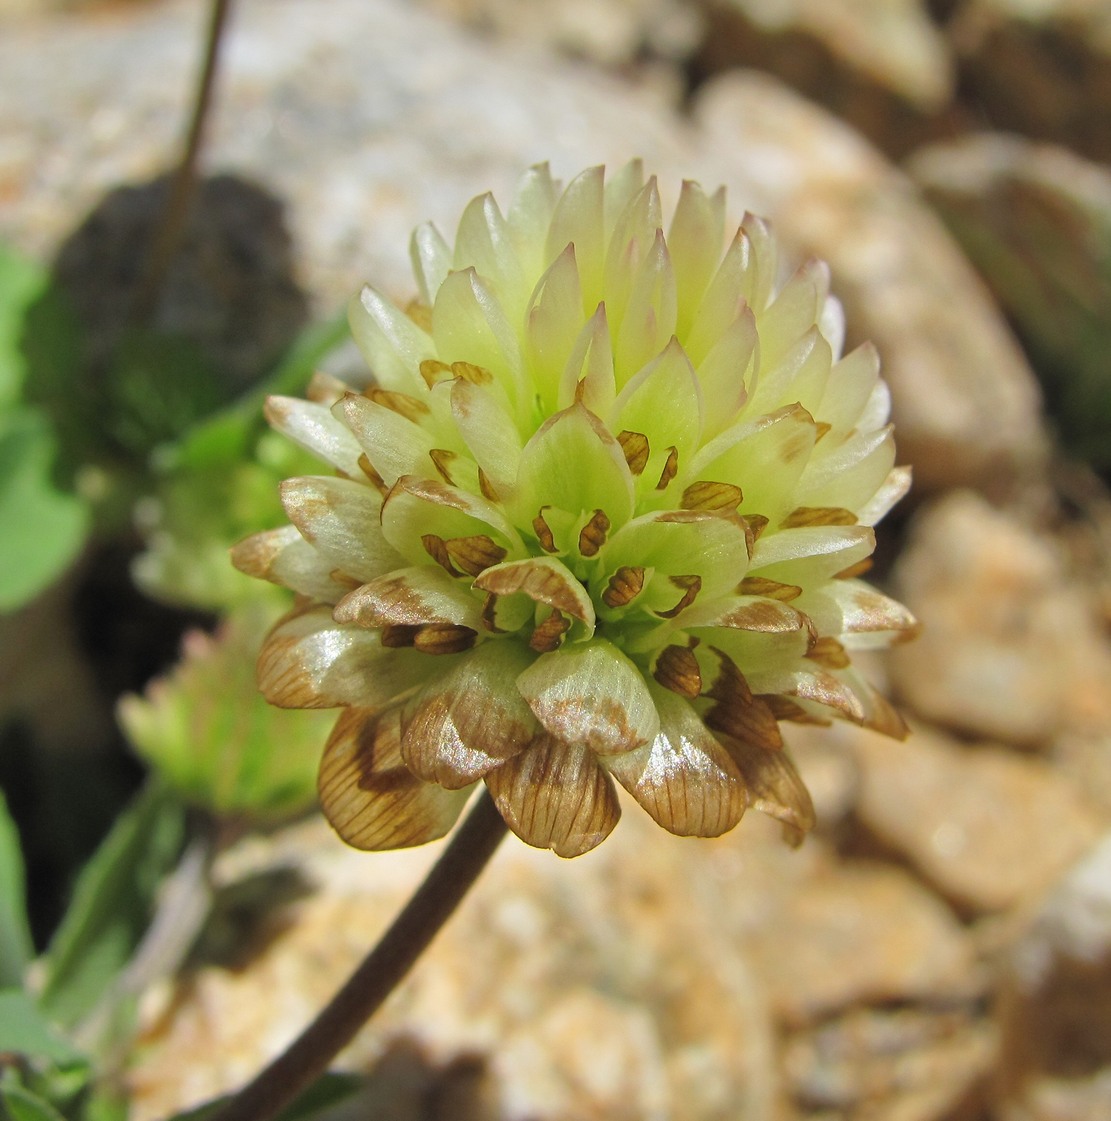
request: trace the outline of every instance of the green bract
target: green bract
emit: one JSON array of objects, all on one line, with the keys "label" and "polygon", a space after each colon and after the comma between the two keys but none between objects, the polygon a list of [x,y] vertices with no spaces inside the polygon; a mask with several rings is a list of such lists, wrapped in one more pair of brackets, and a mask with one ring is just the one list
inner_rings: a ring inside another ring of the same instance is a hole
[{"label": "green bract", "polygon": [[270,633],[259,660],[260,688],[273,703],[293,707],[346,707],[325,750],[319,785],[325,812],[347,842],[370,849],[423,843],[449,830],[475,782],[484,780],[509,826],[525,840],[569,857],[594,847],[618,820],[614,778],[662,825],[674,833],[713,836],[732,828],[749,805],[780,817],[794,840],[814,823],[809,797],[784,751],[777,722],[846,718],[898,736],[902,721],[851,665],[852,649],[887,645],[915,628],[910,613],[857,579],[874,547],[872,526],[907,489],[910,472],[895,467],[888,396],[870,345],[842,357],[843,323],[823,265],[811,261],[780,287],[777,249],[767,225],[750,216],[727,244],[722,190],[711,196],[685,182],[665,237],[657,185],[633,162],[606,183],[601,167],[582,173],[562,192],[543,165],[526,173],[506,214],[486,195],[467,206],[452,249],[431,225],[417,230],[411,248],[420,297],[404,312],[368,286],[351,306],[351,325],[374,379],[362,393],[318,377],[307,400],[271,398],[270,423],[332,467],[334,474],[286,481],[281,494],[291,525],[249,538],[234,551],[238,567],[301,592],[299,606]]}]

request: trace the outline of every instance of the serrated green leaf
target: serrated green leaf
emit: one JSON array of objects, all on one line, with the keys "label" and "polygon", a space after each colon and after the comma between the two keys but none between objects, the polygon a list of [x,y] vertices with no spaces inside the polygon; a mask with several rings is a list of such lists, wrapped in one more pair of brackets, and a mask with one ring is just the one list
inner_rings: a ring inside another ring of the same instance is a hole
[{"label": "serrated green leaf", "polygon": [[0,792],[0,987],[21,987],[25,969],[33,954],[33,946],[27,917],[25,897],[26,887],[24,866],[19,832],[8,810],[6,801]]},{"label": "serrated green leaf", "polygon": [[0,524],[5,528],[0,540],[0,611],[10,611],[22,605],[52,583],[76,557],[86,538],[90,520],[89,506],[80,498],[57,488],[51,476],[57,447],[54,434],[45,416],[33,408],[16,408],[0,416]]},{"label": "serrated green leaf", "polygon": [[91,1011],[111,981],[130,958],[148,924],[159,882],[177,859],[184,833],[184,807],[178,798],[163,785],[152,780],[118,820],[78,878],[71,903],[43,959],[45,977],[40,1002],[47,1013],[64,1025],[71,1027]]}]

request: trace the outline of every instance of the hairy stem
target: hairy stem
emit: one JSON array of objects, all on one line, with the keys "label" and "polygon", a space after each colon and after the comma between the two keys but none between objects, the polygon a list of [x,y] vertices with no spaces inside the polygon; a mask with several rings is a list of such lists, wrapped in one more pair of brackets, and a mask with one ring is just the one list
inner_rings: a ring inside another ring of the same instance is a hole
[{"label": "hairy stem", "polygon": [[507,828],[486,789],[414,895],[377,944],[324,1009],[302,1034],[277,1058],[211,1116],[207,1121],[269,1121],[327,1069],[328,1065],[390,995],[448,919],[494,853]]},{"label": "hairy stem", "polygon": [[198,162],[206,124],[212,102],[220,49],[232,0],[213,0],[206,41],[205,54],[195,94],[192,114],[181,157],[170,184],[168,197],[158,226],[155,231],[143,271],[140,277],[131,310],[131,324],[138,327],[147,326],[156,311],[167,274],[183,235],[196,185]]}]

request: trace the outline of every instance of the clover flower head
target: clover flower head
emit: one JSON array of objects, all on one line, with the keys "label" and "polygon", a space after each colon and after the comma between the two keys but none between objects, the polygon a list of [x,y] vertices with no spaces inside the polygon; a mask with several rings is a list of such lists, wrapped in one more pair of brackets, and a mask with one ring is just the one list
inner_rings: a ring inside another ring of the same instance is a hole
[{"label": "clover flower head", "polygon": [[842,356],[843,320],[823,263],[808,262],[780,286],[777,246],[767,224],[750,216],[728,242],[724,196],[684,182],[666,233],[657,183],[634,161],[606,182],[601,167],[585,171],[562,190],[544,165],[526,172],[506,212],[487,194],[469,203],[451,247],[430,224],[414,232],[411,254],[420,296],[403,311],[369,286],[351,303],[351,329],[372,370],[371,386],[358,392],[318,376],[307,399],[271,398],[269,422],[332,467],[336,473],[286,481],[281,492],[290,525],[251,537],[233,551],[238,568],[299,592],[297,607],[270,633],[259,658],[260,687],[277,706],[344,708],[324,751],[319,786],[324,811],[341,836],[355,847],[378,849],[421,844],[449,831],[476,782],[484,782],[510,828],[527,842],[569,857],[590,850],[610,833],[620,813],[615,780],[663,827],[678,835],[719,836],[753,806],[780,819],[794,841],[813,825],[812,803],[782,744],[779,721],[824,722],[840,717],[900,736],[903,723],[852,664],[852,650],[887,645],[916,627],[908,611],[858,579],[875,547],[872,526],[909,487],[909,471],[895,467],[888,394],[870,344]]}]

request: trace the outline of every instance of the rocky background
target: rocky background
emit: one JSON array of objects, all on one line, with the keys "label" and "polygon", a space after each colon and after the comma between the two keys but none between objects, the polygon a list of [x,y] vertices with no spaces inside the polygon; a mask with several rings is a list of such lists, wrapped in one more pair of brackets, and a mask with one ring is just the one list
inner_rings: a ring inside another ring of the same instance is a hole
[{"label": "rocky background", "polygon": [[[332,313],[365,278],[406,298],[408,230],[428,216],[449,231],[468,198],[489,187],[504,197],[522,167],[547,158],[561,175],[640,154],[673,193],[684,176],[727,185],[733,211],[768,215],[795,253],[828,259],[853,340],[874,339],[892,388],[901,459],[914,465],[916,489],[881,529],[878,578],[922,618],[923,637],[872,666],[907,715],[914,734],[899,744],[853,729],[789,729],[790,743],[819,808],[820,829],[795,852],[757,815],[717,842],[676,840],[633,808],[597,852],[568,864],[510,841],[408,983],[343,1058],[368,1076],[363,1094],[341,1116],[446,1121],[1105,1121],[1111,1114],[1111,506],[1111,120],[1111,6],[1097,0],[244,0],[234,7],[204,167],[230,230],[259,224],[249,246],[203,268],[194,287],[237,311],[226,347],[273,348],[267,324]],[[224,902],[186,972],[143,995],[144,1034],[128,1075],[138,1121],[159,1116],[238,1084],[305,1021],[384,926],[437,853],[356,854],[314,817],[228,849],[215,869]],[[187,111],[206,5],[165,0],[87,4],[5,0],[0,49],[0,240],[73,272],[93,300],[106,271],[127,269],[128,254],[87,250],[87,215],[119,187],[147,185],[169,166]],[[90,665],[54,631],[56,681],[19,679],[26,647],[0,650],[5,688],[64,745],[107,720]],[[243,204],[240,183],[270,203]]]}]

